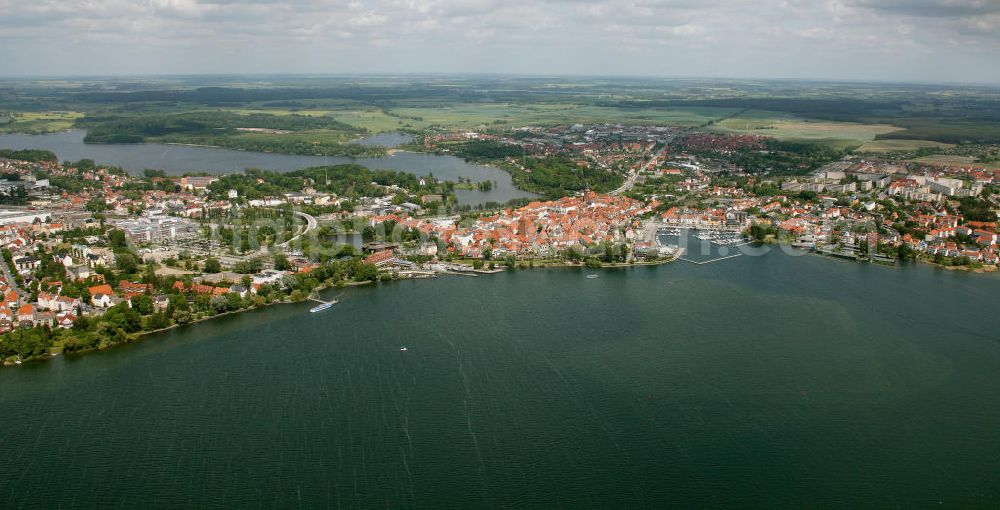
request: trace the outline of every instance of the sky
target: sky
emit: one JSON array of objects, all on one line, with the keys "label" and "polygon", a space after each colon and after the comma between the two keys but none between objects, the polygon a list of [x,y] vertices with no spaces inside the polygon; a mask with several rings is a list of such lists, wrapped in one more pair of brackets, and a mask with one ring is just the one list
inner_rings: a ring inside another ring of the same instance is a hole
[{"label": "sky", "polygon": [[1000,83],[1000,0],[356,0],[0,0],[0,77],[32,76],[269,73],[344,74],[369,73],[466,73],[736,77]]}]

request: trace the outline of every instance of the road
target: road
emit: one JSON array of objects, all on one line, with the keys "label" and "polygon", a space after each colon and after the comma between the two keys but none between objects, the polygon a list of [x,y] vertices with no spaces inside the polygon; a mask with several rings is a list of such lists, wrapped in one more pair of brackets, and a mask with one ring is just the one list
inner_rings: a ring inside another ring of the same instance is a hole
[{"label": "road", "polygon": [[0,258],[0,270],[2,270],[3,275],[6,280],[9,284],[12,289],[23,299],[27,294],[18,287],[15,279],[6,261]]},{"label": "road", "polygon": [[667,150],[668,144],[665,143],[663,147],[657,152],[641,167],[629,173],[624,183],[618,188],[608,193],[611,195],[619,195],[633,188],[639,176],[643,171],[647,171],[659,161],[663,157]]},{"label": "road", "polygon": [[276,247],[285,248],[293,242],[313,230],[318,227],[318,222],[314,216],[302,212],[294,211],[293,214],[305,219],[307,224],[305,229],[297,235],[285,242],[277,245]]}]

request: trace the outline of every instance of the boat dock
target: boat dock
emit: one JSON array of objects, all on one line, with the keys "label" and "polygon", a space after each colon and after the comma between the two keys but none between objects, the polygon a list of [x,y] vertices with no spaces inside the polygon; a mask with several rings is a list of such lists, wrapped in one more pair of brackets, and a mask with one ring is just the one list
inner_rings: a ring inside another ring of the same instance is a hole
[{"label": "boat dock", "polygon": [[326,310],[330,308],[334,305],[338,303],[338,299],[334,299],[327,301],[320,299],[317,292],[312,292],[307,298],[307,300],[312,301],[318,303],[318,304],[310,309],[310,313],[315,313],[320,312]]},{"label": "boat dock", "polygon": [[338,303],[339,302],[335,299],[330,301],[324,301],[320,299],[317,297],[310,296],[306,299],[316,302],[320,304],[326,304],[333,305]]}]

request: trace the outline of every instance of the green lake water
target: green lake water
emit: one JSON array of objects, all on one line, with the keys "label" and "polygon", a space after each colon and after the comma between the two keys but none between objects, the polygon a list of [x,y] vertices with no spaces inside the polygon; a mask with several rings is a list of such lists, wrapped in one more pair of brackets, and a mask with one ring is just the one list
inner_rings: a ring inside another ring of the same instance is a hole
[{"label": "green lake water", "polygon": [[308,314],[309,304],[279,306],[182,328],[108,351],[0,370],[0,506],[7,508],[231,508],[262,507],[467,508],[860,507],[937,508],[1000,507],[1000,277],[947,272],[923,266],[888,268],[778,253],[701,265],[680,262],[666,266],[597,271],[531,270],[480,277],[450,277],[345,290],[341,303],[324,313]]}]

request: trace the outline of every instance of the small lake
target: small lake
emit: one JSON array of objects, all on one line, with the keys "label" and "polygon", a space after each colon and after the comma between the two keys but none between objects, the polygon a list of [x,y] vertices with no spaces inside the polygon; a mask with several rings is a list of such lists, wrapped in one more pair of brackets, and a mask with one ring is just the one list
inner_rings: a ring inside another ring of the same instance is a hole
[{"label": "small lake", "polygon": [[[160,169],[171,175],[179,175],[186,172],[237,173],[249,168],[255,168],[283,172],[316,166],[355,163],[374,169],[385,169],[407,172],[422,176],[432,175],[439,179],[457,181],[460,177],[470,179],[474,182],[494,181],[494,188],[488,192],[473,190],[456,190],[460,203],[474,205],[490,202],[505,202],[513,198],[530,197],[535,195],[513,187],[509,174],[499,169],[467,162],[456,156],[405,152],[397,152],[389,156],[372,158],[330,157],[276,154],[217,148],[152,143],[144,144],[87,144],[83,142],[86,133],[83,129],[42,135],[0,134],[0,149],[46,149],[55,152],[62,161],[89,158],[101,164],[117,165],[136,175],[147,168]],[[407,141],[409,135],[398,133],[387,133],[369,137],[358,142],[368,145],[394,146]]]}]

